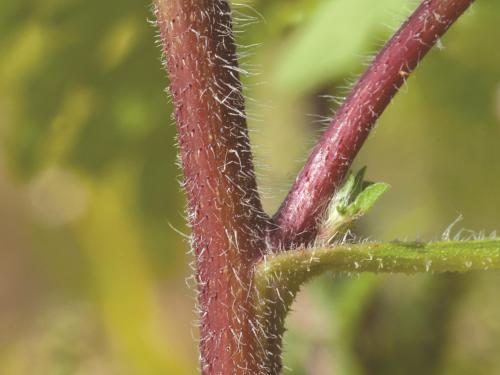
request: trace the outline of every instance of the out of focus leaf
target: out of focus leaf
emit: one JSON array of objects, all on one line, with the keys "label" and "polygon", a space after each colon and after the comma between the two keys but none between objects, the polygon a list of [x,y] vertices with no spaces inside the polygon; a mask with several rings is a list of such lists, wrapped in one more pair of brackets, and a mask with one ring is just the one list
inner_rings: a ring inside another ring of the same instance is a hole
[{"label": "out of focus leaf", "polygon": [[399,22],[400,17],[394,16],[408,5],[409,0],[331,0],[322,2],[306,25],[298,30],[288,43],[288,47],[280,58],[276,72],[276,81],[283,89],[292,90],[299,94],[312,89],[318,85],[339,77],[353,71],[353,66],[359,66],[360,56],[367,48],[370,42],[374,43],[374,35],[379,35],[383,28]]}]

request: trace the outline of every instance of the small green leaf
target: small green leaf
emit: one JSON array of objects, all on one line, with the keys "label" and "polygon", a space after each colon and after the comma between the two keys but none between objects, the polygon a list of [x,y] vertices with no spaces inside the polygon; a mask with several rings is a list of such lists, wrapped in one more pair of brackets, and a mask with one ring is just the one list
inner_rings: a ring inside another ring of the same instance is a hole
[{"label": "small green leaf", "polygon": [[359,193],[363,190],[364,184],[363,180],[366,171],[366,167],[364,167],[355,175],[350,173],[343,185],[338,191],[332,201],[332,205],[336,206],[337,211],[342,215],[343,215],[351,204],[355,199]]},{"label": "small green leaf", "polygon": [[340,237],[346,232],[351,224],[362,216],[366,214],[381,196],[389,189],[389,185],[385,183],[377,183],[364,181],[366,167],[363,167],[356,175],[350,174],[346,179],[343,186],[339,189],[330,202],[328,209],[327,214],[318,231],[317,242],[321,244],[327,244]]},{"label": "small green leaf", "polygon": [[384,193],[387,192],[390,187],[388,184],[379,182],[380,183],[374,183],[365,188],[362,192],[358,194],[353,203],[348,206],[346,211],[346,215],[351,216],[359,216],[364,215],[367,211],[373,207],[375,203],[379,200]]}]

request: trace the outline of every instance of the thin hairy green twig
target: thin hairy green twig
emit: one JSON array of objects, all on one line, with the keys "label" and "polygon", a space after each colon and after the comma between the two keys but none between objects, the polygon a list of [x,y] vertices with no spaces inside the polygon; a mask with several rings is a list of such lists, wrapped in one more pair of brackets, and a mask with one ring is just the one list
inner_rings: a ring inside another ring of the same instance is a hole
[{"label": "thin hairy green twig", "polygon": [[489,270],[500,270],[500,240],[480,240],[476,241],[449,241],[422,243],[418,242],[401,242],[345,244],[329,248],[316,248],[290,251],[264,258],[258,267],[255,275],[258,287],[263,290],[271,285],[277,286],[283,281],[289,290],[298,287],[309,279],[326,271],[339,272],[356,272],[399,273],[412,274],[426,272],[442,273],[447,272],[463,272]]}]

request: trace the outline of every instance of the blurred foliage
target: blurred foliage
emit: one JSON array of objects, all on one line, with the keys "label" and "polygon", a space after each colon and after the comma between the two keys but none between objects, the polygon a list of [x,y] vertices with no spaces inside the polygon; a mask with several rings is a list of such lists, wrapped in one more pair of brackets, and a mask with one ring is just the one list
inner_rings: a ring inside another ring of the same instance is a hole
[{"label": "blurred foliage", "polygon": [[[195,293],[183,281],[191,275],[186,243],[178,232],[185,232],[183,198],[177,183],[176,152],[169,100],[163,91],[168,84],[160,62],[149,2],[80,0],[4,1],[0,17],[0,374],[196,374],[197,364],[193,306]],[[396,238],[435,239],[461,213],[474,232],[455,229],[463,238],[498,228],[500,172],[500,28],[500,2],[481,0],[456,25],[419,68],[386,113],[358,159],[357,165],[368,165],[369,179],[388,182],[393,188],[358,226],[359,235],[389,240]],[[433,374],[490,374],[500,372],[498,353],[500,340],[500,300],[495,287],[500,279],[498,272],[463,276],[326,276],[309,285],[300,295],[288,324],[285,365],[297,374]],[[417,2],[413,0],[239,0],[234,9],[241,13],[238,36],[240,45],[264,44],[257,48],[243,48],[242,66],[259,74],[244,78],[249,100],[250,124],[265,207],[272,212],[279,204],[336,103],[328,98],[346,96],[350,82]]]},{"label": "blurred foliage", "polygon": [[[313,89],[329,80],[353,73],[353,65],[359,61],[359,55],[366,51],[373,41],[373,35],[389,36],[391,30],[400,25],[399,18],[393,14],[404,9],[405,1],[399,0],[382,0],[375,2],[368,0],[337,0],[321,2],[307,20],[309,26],[296,32],[296,36],[289,41],[289,48],[280,60],[276,72],[276,82],[278,86],[292,91],[298,95]],[[356,20],[356,27],[351,27],[353,20]],[[370,9],[370,11],[359,12],[360,9]],[[324,48],[328,42],[331,46]],[[387,35],[380,31],[385,30]]]}]

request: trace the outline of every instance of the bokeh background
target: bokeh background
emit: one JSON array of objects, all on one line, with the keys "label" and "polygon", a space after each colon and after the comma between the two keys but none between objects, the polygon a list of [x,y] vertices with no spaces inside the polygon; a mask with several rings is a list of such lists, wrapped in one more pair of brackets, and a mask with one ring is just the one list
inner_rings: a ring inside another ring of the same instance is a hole
[{"label": "bokeh background", "polygon": [[[192,270],[185,238],[184,198],[177,181],[182,177],[176,163],[175,132],[156,35],[149,1],[125,0],[2,0],[0,6],[0,374],[126,374],[197,374],[197,357]],[[435,240],[462,214],[464,218],[451,229],[451,237],[468,238],[493,235],[500,226],[500,2],[493,0],[478,0],[424,61],[384,115],[355,163],[355,169],[367,165],[369,179],[391,183],[392,189],[356,228],[359,236],[382,240],[404,239]],[[302,290],[287,324],[285,372],[299,374],[500,374],[500,323],[499,272],[462,275],[379,276],[369,275],[327,275]],[[235,6],[242,64],[251,74],[244,78],[259,181],[266,210],[275,211],[330,115],[363,68],[417,2],[412,0],[241,0]]]}]

